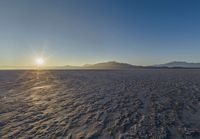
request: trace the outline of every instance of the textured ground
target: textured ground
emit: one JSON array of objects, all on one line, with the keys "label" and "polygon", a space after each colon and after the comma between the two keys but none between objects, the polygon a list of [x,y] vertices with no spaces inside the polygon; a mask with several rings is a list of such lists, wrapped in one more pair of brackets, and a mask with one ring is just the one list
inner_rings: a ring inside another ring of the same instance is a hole
[{"label": "textured ground", "polygon": [[143,70],[121,71],[58,71],[0,71],[0,138],[4,139],[9,138],[43,138],[47,139],[52,138],[77,139],[94,139],[98,138],[103,139],[133,139],[137,138],[146,139],[171,139],[169,138],[180,139],[184,138],[191,139],[189,138],[200,139],[200,70],[163,70]]}]

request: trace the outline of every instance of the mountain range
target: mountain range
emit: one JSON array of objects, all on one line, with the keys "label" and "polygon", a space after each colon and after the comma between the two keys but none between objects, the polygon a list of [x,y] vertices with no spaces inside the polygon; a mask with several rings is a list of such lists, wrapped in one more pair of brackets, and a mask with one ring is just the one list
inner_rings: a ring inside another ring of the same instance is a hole
[{"label": "mountain range", "polygon": [[[68,65],[64,66],[51,66],[40,68],[43,69],[59,69],[63,70],[67,69],[71,70],[69,69],[136,69],[141,68],[145,69],[152,68],[200,68],[200,63],[191,63],[183,61],[175,61],[163,64],[147,66],[132,65],[132,64],[116,62],[117,61],[108,61],[110,62],[105,62],[93,64],[86,64],[82,66],[72,66]],[[36,67],[14,67],[10,66],[8,67],[0,67],[1,70],[12,69],[36,69]]]},{"label": "mountain range", "polygon": [[181,61],[175,61],[163,64],[147,66],[142,66],[134,65],[126,63],[122,63],[114,61],[108,61],[110,62],[105,62],[93,64],[88,64],[81,66],[68,66],[70,65],[62,67],[62,69],[128,69],[145,68],[200,68],[200,63],[192,63]]}]

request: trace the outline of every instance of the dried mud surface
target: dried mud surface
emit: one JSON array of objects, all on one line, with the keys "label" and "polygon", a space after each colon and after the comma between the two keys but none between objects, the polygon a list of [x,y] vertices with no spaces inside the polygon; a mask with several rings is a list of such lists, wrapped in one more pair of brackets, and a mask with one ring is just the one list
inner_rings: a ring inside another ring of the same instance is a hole
[{"label": "dried mud surface", "polygon": [[97,139],[155,139],[200,139],[200,70],[169,69],[165,70],[142,69],[144,70],[120,71],[87,70],[57,71],[0,71],[0,138],[4,139],[11,138],[25,138],[29,139],[34,138],[38,139],[41,138],[48,139],[52,138],[69,139]]}]

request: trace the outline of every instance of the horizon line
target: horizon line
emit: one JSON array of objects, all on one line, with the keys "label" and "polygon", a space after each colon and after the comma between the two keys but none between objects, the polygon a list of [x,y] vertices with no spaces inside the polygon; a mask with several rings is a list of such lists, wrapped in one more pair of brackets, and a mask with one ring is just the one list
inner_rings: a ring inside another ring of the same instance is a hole
[{"label": "horizon line", "polygon": [[[6,66],[0,66],[0,70],[38,70],[42,69],[41,70],[60,69],[67,69],[67,67],[69,67],[68,69],[84,69],[84,66],[87,65],[92,65],[90,66],[97,64],[106,63],[113,62],[121,64],[128,64],[134,66],[147,68],[150,67],[157,67],[158,65],[162,65],[175,62],[182,62],[192,64],[200,64],[199,62],[194,62],[180,61],[174,60],[176,61],[167,62],[160,64],[162,63],[158,64],[144,65],[139,65],[138,63],[138,65],[125,62],[121,62],[113,60],[111,61],[97,62],[92,64],[88,64],[76,65],[68,65],[70,64],[62,65],[49,65],[45,66],[45,65],[40,67],[36,66],[25,66],[27,65],[21,66],[17,66],[19,65],[13,66],[8,65]],[[86,66],[85,69],[87,69]],[[165,67],[164,65],[163,67]],[[187,68],[186,66],[185,68]]]}]

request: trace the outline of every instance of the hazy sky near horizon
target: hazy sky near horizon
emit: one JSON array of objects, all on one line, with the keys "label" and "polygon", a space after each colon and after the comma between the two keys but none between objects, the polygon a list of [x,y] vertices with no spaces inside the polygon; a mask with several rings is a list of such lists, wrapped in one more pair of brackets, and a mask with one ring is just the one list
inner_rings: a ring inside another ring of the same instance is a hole
[{"label": "hazy sky near horizon", "polygon": [[115,60],[121,62],[125,62],[138,65],[148,65],[173,61],[179,61],[200,62],[200,0],[0,0],[0,66],[30,66],[34,65],[34,58],[43,54],[46,59],[46,65],[80,65],[88,63],[92,63]]}]

